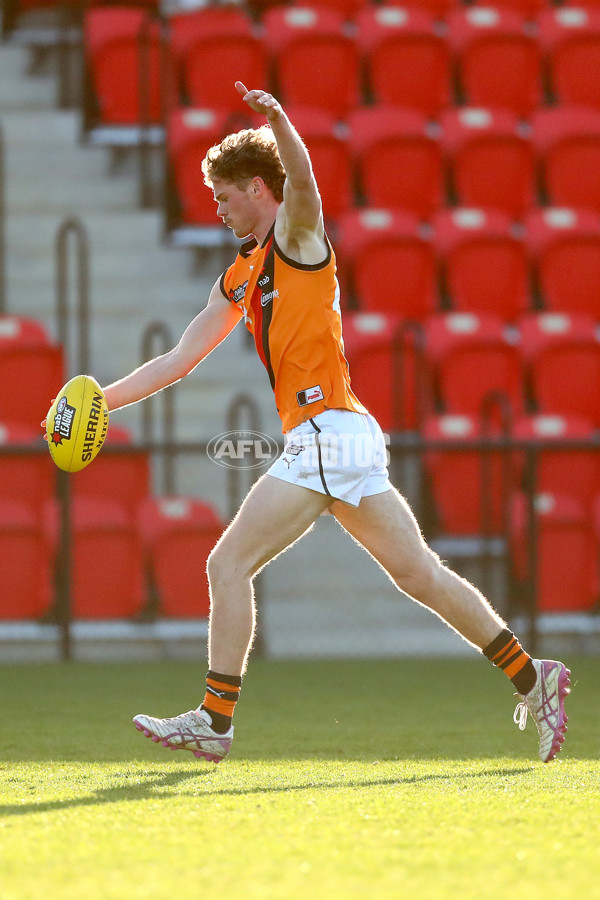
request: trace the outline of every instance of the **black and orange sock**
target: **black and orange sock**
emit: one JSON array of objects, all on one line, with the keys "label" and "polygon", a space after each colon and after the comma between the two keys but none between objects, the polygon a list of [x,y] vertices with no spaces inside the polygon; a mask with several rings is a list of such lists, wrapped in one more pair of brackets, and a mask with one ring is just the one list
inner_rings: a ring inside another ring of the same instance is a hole
[{"label": "black and orange sock", "polygon": [[240,695],[242,680],[240,676],[225,675],[209,670],[206,677],[206,693],[201,708],[206,710],[211,717],[213,729],[217,732],[223,734],[230,728],[235,707]]},{"label": "black and orange sock", "polygon": [[482,652],[494,665],[503,670],[506,675],[512,682],[519,694],[524,695],[528,693],[534,685],[537,677],[531,658],[523,648],[512,632],[508,629],[504,629]]}]

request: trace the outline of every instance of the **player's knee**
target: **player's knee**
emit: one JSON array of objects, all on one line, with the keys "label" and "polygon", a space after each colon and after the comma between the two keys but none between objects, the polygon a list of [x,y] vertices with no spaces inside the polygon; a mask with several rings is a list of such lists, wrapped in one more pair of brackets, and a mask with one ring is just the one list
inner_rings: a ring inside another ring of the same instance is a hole
[{"label": "player's knee", "polygon": [[233,547],[227,547],[222,543],[218,543],[211,552],[207,560],[207,575],[210,583],[213,588],[218,585],[228,583],[234,578],[246,578],[251,577],[252,573],[251,568],[241,559],[237,555]]},{"label": "player's knee", "polygon": [[224,580],[227,574],[227,562],[223,551],[218,544],[210,553],[207,560],[207,574],[210,584],[214,586]]},{"label": "player's knee", "polygon": [[437,554],[428,547],[424,547],[418,558],[411,561],[411,566],[396,579],[398,586],[408,594],[421,602],[428,604],[428,598],[435,594],[438,589],[443,566]]}]

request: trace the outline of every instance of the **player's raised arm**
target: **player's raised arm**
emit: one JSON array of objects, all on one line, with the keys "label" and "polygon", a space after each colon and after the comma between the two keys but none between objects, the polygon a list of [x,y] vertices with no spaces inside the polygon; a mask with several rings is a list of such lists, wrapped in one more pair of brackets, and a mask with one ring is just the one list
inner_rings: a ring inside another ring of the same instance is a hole
[{"label": "player's raised arm", "polygon": [[194,319],[186,329],[176,347],[144,364],[133,372],[104,388],[104,393],[110,410],[117,409],[137,402],[180,380],[188,374],[228,335],[240,319],[240,311],[223,296],[217,281],[211,291],[207,305]]},{"label": "player's raised arm", "polygon": [[278,216],[278,227],[282,227],[292,240],[297,234],[304,232],[312,233],[322,239],[324,234],[321,200],[308,152],[300,136],[292,124],[278,101],[270,94],[262,90],[248,90],[243,83],[238,81],[236,88],[245,101],[254,111],[265,115],[276,139],[279,155],[286,174],[286,180],[284,186],[284,201]]}]

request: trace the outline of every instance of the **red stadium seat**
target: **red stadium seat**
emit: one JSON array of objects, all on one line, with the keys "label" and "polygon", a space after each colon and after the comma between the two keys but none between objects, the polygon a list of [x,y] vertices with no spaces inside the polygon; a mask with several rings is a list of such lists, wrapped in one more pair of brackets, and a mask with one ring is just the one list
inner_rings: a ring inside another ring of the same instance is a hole
[{"label": "red stadium seat", "polygon": [[[168,122],[166,150],[167,154],[169,175],[178,208],[178,215],[173,217],[188,225],[217,225],[219,221],[216,216],[216,204],[211,190],[204,184],[201,163],[209,148],[223,139],[227,134],[245,126],[241,119],[233,118],[230,112],[210,109],[178,108],[171,113]],[[245,120],[246,127],[250,126],[250,120]]]},{"label": "red stadium seat", "polygon": [[175,617],[208,617],[210,605],[206,567],[208,555],[226,527],[212,506],[191,497],[167,496],[159,498],[148,498],[140,510],[139,525],[144,543],[148,567],[152,574],[152,582],[158,597],[160,614]]},{"label": "red stadium seat", "polygon": [[443,203],[445,193],[442,150],[435,130],[424,115],[416,111],[392,107],[377,106],[355,110],[349,117],[350,139],[360,191],[366,206],[403,209],[425,220]]},{"label": "red stadium seat", "polygon": [[[93,97],[94,113],[92,117],[100,125],[130,126],[142,124],[160,124],[162,120],[162,94],[161,71],[164,62],[159,27],[149,16],[145,10],[123,6],[102,6],[89,9],[85,13],[83,31],[84,58],[88,74],[87,81]],[[142,74],[147,56],[147,70]]]},{"label": "red stadium seat", "polygon": [[420,361],[411,337],[413,332],[402,333],[403,320],[400,315],[367,313],[346,313],[343,320],[345,354],[349,364],[352,388],[360,400],[376,418],[383,429],[389,431],[405,428],[416,429],[421,413],[421,406],[425,401],[421,392],[424,375],[419,367]]},{"label": "red stadium seat", "polygon": [[[466,449],[456,450],[434,449],[425,451],[424,462],[429,481],[439,530],[443,533],[457,535],[496,534],[503,532],[505,509],[511,487],[510,476],[510,461],[498,450],[490,451],[485,459],[480,447],[468,448],[469,442],[475,443],[483,439],[483,432],[480,422],[475,416],[455,415],[429,416],[424,423],[422,433],[426,441],[454,442],[467,445]],[[489,431],[492,436],[497,436],[497,429]]]},{"label": "red stadium seat", "polygon": [[566,7],[573,7],[580,8],[582,7],[594,9],[598,8],[600,4],[599,0],[588,0],[584,3],[580,0],[566,0],[562,5]]},{"label": "red stadium seat", "polygon": [[368,87],[374,103],[414,108],[425,114],[434,117],[451,102],[451,77],[449,48],[432,14],[414,7],[368,6],[357,16],[357,41],[362,53]]},{"label": "red stadium seat", "polygon": [[43,325],[35,320],[11,315],[0,316],[0,421],[25,426],[38,431],[40,423],[49,409],[52,400],[63,385],[65,380],[62,348],[52,342]]},{"label": "red stadium seat", "polygon": [[[122,504],[96,497],[80,496],[71,503],[71,612],[74,619],[97,619],[130,618],[140,613],[145,606],[146,598],[142,543],[135,523],[131,522]],[[55,547],[58,536],[57,507],[51,503],[47,510],[47,535]]]},{"label": "red stadium seat", "polygon": [[[572,612],[591,611],[598,599],[598,576],[596,543],[589,514],[575,497],[565,494],[541,493],[536,496],[534,501],[537,538],[537,552],[535,562],[537,574],[536,604],[539,612]],[[511,515],[511,541],[513,560],[517,580],[523,580],[527,572],[526,548],[530,545],[529,536],[526,498],[521,493],[514,497]]]},{"label": "red stadium seat", "polygon": [[404,4],[399,0],[384,0],[381,4],[384,7],[406,7],[427,12],[442,22],[444,21],[449,12],[459,5],[459,0],[411,0],[411,4]]},{"label": "red stadium seat", "polygon": [[535,21],[535,17],[541,10],[545,9],[547,4],[546,0],[495,0],[489,3],[484,1],[479,4],[471,4],[476,6],[479,5],[486,7],[492,7],[501,11],[509,11],[520,15],[531,22]]},{"label": "red stadium seat", "polygon": [[[309,6],[316,9],[333,10],[342,16],[347,20],[353,20],[361,10],[370,3],[370,0],[310,0],[310,3],[299,0],[290,0],[288,5],[299,7]],[[280,5],[280,0],[274,0]]]},{"label": "red stadium seat", "polygon": [[437,393],[444,412],[479,415],[487,395],[492,393],[504,395],[509,402],[513,411],[523,410],[524,402],[521,359],[511,329],[507,327],[501,318],[492,314],[455,313],[433,315],[426,323],[425,336],[427,358],[434,369]]},{"label": "red stadium seat", "polygon": [[542,313],[527,315],[520,320],[521,352],[529,373],[532,397],[539,412],[564,415],[576,415],[589,420],[596,426],[600,425],[600,339],[596,322],[585,314]]},{"label": "red stadium seat", "polygon": [[453,194],[458,205],[469,207],[496,208],[515,218],[519,217],[536,202],[536,169],[535,154],[525,126],[509,111],[465,107],[447,111],[441,118],[443,147],[449,165]]},{"label": "red stadium seat", "polygon": [[539,40],[545,54],[545,61],[551,93],[557,103],[600,108],[600,85],[597,77],[600,66],[600,9],[565,7],[557,8],[546,8],[537,19]]},{"label": "red stadium seat", "polygon": [[[546,492],[560,494],[570,494],[575,497],[589,510],[595,496],[600,493],[600,456],[597,446],[592,445],[596,431],[590,422],[575,416],[545,415],[528,415],[518,418],[514,423],[512,431],[515,440],[549,446],[536,454],[536,492]],[[576,441],[590,444],[588,449],[560,449],[560,445]],[[517,454],[522,478],[525,464],[524,454]]]},{"label": "red stadium seat", "polygon": [[528,116],[543,100],[541,54],[537,40],[528,27],[526,19],[517,12],[494,7],[475,6],[456,10],[448,15],[448,40],[456,61],[461,100],[467,105],[507,109],[522,117]]},{"label": "red stadium seat", "polygon": [[241,8],[206,7],[192,12],[175,14],[170,19],[170,44],[178,70],[180,84],[188,105],[236,111],[242,108],[241,98],[234,87],[232,79],[223,78],[223,59],[235,59],[235,78],[248,86],[266,85],[267,79],[267,53],[266,46],[255,32],[254,26],[249,17]]},{"label": "red stadium seat", "polygon": [[[24,426],[0,424],[0,500],[18,502],[40,516],[45,505],[54,494],[57,471],[48,453],[42,435],[41,429],[34,430]],[[1,453],[3,447],[10,449],[10,453]],[[16,447],[23,447],[22,452],[15,453]],[[37,453],[32,450],[44,451]]]},{"label": "red stadium seat", "polygon": [[339,126],[332,114],[323,109],[289,106],[285,109],[309,150],[312,164],[322,201],[325,219],[336,220],[353,205],[352,162],[346,134]]},{"label": "red stadium seat", "polygon": [[545,194],[549,205],[592,209],[600,213],[600,110],[581,107],[558,107],[538,110],[532,117],[533,139],[539,157]]},{"label": "red stadium seat", "polygon": [[38,618],[48,611],[52,598],[53,573],[51,548],[46,538],[41,518],[31,506],[14,500],[0,498],[0,557],[3,561],[2,572],[2,602],[0,606],[0,619],[11,620]]},{"label": "red stadium seat", "polygon": [[339,118],[344,118],[350,109],[356,106],[360,99],[359,54],[356,42],[345,29],[343,17],[334,10],[326,8],[294,7],[272,7],[263,15],[264,39],[271,52],[277,95],[284,105],[324,108]]},{"label": "red stadium seat", "polygon": [[341,220],[336,247],[336,253],[343,283],[354,299],[354,305],[366,312],[386,312],[400,314],[407,319],[420,320],[438,309],[437,278],[435,255],[430,234],[412,214],[385,209],[358,209],[349,213]]},{"label": "red stadium seat", "polygon": [[598,302],[598,286],[600,282],[600,213],[589,210],[578,210],[566,208],[547,207],[532,211],[525,220],[525,239],[535,272],[536,285],[543,307],[549,311],[578,312],[598,318],[600,314]]},{"label": "red stadium seat", "polygon": [[508,216],[499,210],[460,207],[441,211],[434,219],[434,241],[441,263],[445,291],[454,310],[469,312],[492,312],[511,322],[529,310],[529,265],[524,243]]},{"label": "red stadium seat", "polygon": [[73,474],[71,480],[73,497],[77,500],[84,499],[109,501],[119,505],[125,512],[130,522],[134,521],[139,507],[150,491],[150,465],[147,451],[133,447],[130,432],[122,426],[113,425],[109,426],[106,442],[101,452],[92,465],[77,473]]}]

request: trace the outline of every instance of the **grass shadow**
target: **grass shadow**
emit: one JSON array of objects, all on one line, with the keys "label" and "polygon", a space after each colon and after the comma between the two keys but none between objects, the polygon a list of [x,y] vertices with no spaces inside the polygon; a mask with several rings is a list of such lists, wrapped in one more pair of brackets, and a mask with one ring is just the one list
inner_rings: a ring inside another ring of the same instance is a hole
[{"label": "grass shadow", "polygon": [[[179,768],[170,772],[153,772],[148,780],[134,785],[122,785],[100,789],[81,797],[50,801],[0,805],[0,817],[20,816],[116,802],[163,798],[167,799],[182,796],[178,792],[161,790],[166,787],[178,785],[186,780],[200,778],[213,774],[213,769],[200,770]],[[309,790],[314,791],[330,789],[359,788],[415,784],[433,781],[447,781],[474,778],[517,776],[530,773],[535,766],[530,766],[485,770],[477,772],[454,773],[435,773],[420,775],[375,778],[369,779],[352,778],[345,781],[331,780],[318,783],[312,781],[301,784],[273,785],[259,785],[247,788],[242,787],[236,788],[219,787],[202,791],[202,796],[244,796],[291,793]]]}]

